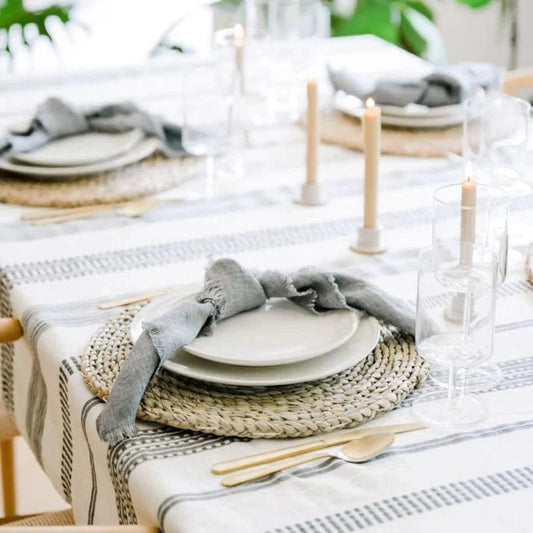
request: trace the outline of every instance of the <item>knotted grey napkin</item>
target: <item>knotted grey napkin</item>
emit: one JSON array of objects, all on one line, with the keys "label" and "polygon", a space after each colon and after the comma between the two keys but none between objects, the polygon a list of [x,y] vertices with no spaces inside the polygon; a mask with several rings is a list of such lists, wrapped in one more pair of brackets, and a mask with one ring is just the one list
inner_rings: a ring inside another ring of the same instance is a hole
[{"label": "knotted grey napkin", "polygon": [[28,152],[37,148],[52,140],[68,136],[92,131],[105,132],[122,132],[137,128],[141,130],[148,136],[158,137],[162,141],[160,151],[168,157],[183,155],[184,151],[181,142],[181,128],[139,108],[134,103],[126,102],[106,105],[84,110],[78,109],[64,101],[57,98],[50,98],[39,105],[33,118],[26,131],[8,132],[0,141],[0,153],[13,152]]},{"label": "knotted grey napkin", "polygon": [[378,103],[384,105],[405,106],[412,103],[431,107],[435,107],[463,103],[479,89],[488,91],[499,88],[500,76],[497,66],[485,63],[460,63],[443,69],[436,70],[430,74],[420,79],[397,79],[383,78],[372,81],[353,74],[348,66],[334,68],[328,67],[330,80],[335,89],[357,97],[361,99],[365,99],[370,96]]},{"label": "knotted grey napkin", "polygon": [[161,366],[173,353],[199,336],[212,334],[217,321],[260,306],[269,298],[283,297],[314,312],[335,309],[354,309],[368,313],[413,335],[416,323],[414,311],[403,302],[388,295],[376,287],[362,280],[340,273],[327,273],[308,268],[289,275],[274,271],[269,271],[256,275],[246,270],[233,260],[228,258],[215,261],[207,268],[203,290],[196,297],[196,301],[182,301],[171,311],[144,325],[144,331],[130,352],[112,389],[104,409],[97,419],[97,429],[101,439],[112,444],[135,434],[135,415],[148,385]]}]

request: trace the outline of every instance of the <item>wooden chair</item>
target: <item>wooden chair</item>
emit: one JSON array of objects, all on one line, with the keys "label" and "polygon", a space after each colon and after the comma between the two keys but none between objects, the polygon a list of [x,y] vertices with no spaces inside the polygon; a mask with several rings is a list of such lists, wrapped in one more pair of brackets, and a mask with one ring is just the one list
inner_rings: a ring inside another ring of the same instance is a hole
[{"label": "wooden chair", "polygon": [[[158,533],[159,529],[155,526],[138,525],[128,526],[75,526],[72,510],[22,517],[16,517],[16,487],[14,453],[14,438],[20,434],[8,412],[0,412],[0,463],[4,510],[5,518],[0,520],[0,528],[3,533],[152,533]],[[20,320],[13,318],[0,318],[0,343],[13,342],[22,337],[23,332]]]},{"label": "wooden chair", "polygon": [[533,68],[523,69],[519,69],[512,71],[507,72],[504,79],[503,84],[503,91],[508,94],[513,94],[521,90],[533,87]]}]

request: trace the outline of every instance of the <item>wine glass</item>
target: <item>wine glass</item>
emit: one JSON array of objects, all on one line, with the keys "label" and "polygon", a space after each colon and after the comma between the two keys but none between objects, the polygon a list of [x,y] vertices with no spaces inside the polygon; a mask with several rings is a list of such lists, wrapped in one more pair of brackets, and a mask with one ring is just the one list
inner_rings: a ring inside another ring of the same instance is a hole
[{"label": "wine glass", "polygon": [[[438,188],[433,195],[434,215],[432,229],[432,245],[437,247],[444,242],[454,239],[461,240],[461,234],[462,222],[466,220],[474,220],[474,242],[489,249],[497,256],[497,284],[501,285],[505,281],[507,270],[508,232],[508,217],[510,202],[510,196],[505,190],[492,186],[476,184],[476,206],[465,206],[461,201],[463,184],[454,184]],[[470,391],[476,391],[487,390],[499,384],[503,378],[500,368],[495,363],[485,362],[468,371],[466,379],[466,388]],[[445,369],[435,366],[431,371],[430,376],[433,381],[442,386],[446,386],[447,378]],[[462,320],[461,309],[452,307],[446,311],[449,320]],[[459,316],[454,316],[458,312]]]},{"label": "wine glass", "polygon": [[526,160],[531,105],[527,101],[497,92],[488,94],[479,91],[473,98],[466,103],[465,119],[463,125],[463,155],[465,160],[473,163],[474,167],[484,178],[486,183],[503,188],[513,196],[519,196],[531,194],[531,187],[523,180]]},{"label": "wine glass", "polygon": [[[444,398],[438,393],[430,392],[423,394],[415,401],[413,408],[418,417],[429,423],[451,427],[467,426],[477,422],[486,416],[486,407],[478,397],[465,394],[465,370],[474,367],[491,356],[493,350],[495,295],[497,264],[495,255],[487,248],[472,243],[453,240],[426,249],[420,252],[417,301],[416,338],[418,353],[432,363],[448,368],[447,394]],[[451,321],[446,316],[446,310],[452,306],[461,307],[462,321]]]},{"label": "wine glass", "polygon": [[205,193],[209,199],[215,195],[215,185],[221,178],[240,177],[242,169],[234,163],[240,160],[236,153],[240,147],[242,134],[238,93],[239,83],[234,63],[230,61],[210,62],[190,66],[185,75],[184,86],[182,143],[185,151],[192,155],[205,157],[206,167]]}]

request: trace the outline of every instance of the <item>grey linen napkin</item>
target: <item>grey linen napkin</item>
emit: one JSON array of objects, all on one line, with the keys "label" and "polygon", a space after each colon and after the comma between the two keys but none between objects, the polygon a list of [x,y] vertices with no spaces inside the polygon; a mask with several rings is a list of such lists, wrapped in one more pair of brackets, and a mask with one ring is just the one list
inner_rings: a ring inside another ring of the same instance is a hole
[{"label": "grey linen napkin", "polygon": [[171,311],[144,325],[144,331],[130,352],[112,389],[104,409],[97,419],[97,430],[103,441],[114,443],[134,435],[136,414],[146,388],[163,363],[176,351],[200,335],[212,335],[217,321],[260,306],[269,298],[283,297],[314,312],[324,310],[353,308],[370,314],[409,333],[414,335],[415,323],[414,311],[402,301],[389,296],[378,288],[364,281],[345,274],[321,272],[310,268],[303,269],[291,275],[273,271],[256,274],[247,271],[234,260],[226,258],[213,262],[206,271],[203,290],[196,296],[196,301],[182,301]]},{"label": "grey linen napkin", "polygon": [[328,68],[330,80],[335,90],[341,90],[348,94],[364,99],[370,96],[379,104],[386,105],[404,106],[413,103],[430,107],[436,107],[462,103],[480,89],[488,91],[499,88],[500,78],[499,71],[496,66],[486,63],[460,63],[449,67],[437,70],[420,79],[403,79],[383,78],[372,81],[364,79],[350,72],[349,66],[344,66],[336,69]]},{"label": "grey linen napkin", "polygon": [[26,131],[8,132],[0,141],[0,153],[13,152],[28,152],[45,144],[49,141],[63,137],[92,131],[105,132],[122,132],[137,128],[141,130],[148,136],[158,137],[162,141],[160,151],[168,157],[183,155],[184,151],[181,142],[181,128],[141,109],[131,102],[125,102],[105,105],[84,110],[78,109],[64,101],[57,98],[50,98],[39,105],[33,118]]}]

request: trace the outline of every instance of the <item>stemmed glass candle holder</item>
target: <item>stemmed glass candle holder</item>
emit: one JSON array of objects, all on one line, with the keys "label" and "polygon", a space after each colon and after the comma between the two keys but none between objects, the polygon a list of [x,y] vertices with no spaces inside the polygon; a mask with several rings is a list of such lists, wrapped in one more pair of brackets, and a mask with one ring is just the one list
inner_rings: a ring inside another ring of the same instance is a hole
[{"label": "stemmed glass candle holder", "polygon": [[434,247],[438,247],[443,243],[453,240],[460,240],[464,231],[465,221],[471,221],[472,225],[471,242],[490,249],[495,253],[498,261],[498,284],[504,283],[506,277],[508,242],[508,220],[510,204],[510,194],[503,189],[478,183],[475,184],[475,200],[470,206],[463,201],[464,183],[444,186],[437,189],[433,195],[433,205],[434,213],[432,227],[432,242]]},{"label": "stemmed glass candle holder", "polygon": [[[497,262],[497,285],[502,284],[505,280],[507,268],[508,236],[508,220],[510,197],[507,192],[499,188],[480,184],[476,184],[475,204],[469,205],[462,202],[464,183],[441,187],[434,192],[433,198],[434,214],[432,230],[433,247],[437,248],[450,240],[461,240],[466,220],[472,223],[471,242],[488,249],[495,254]],[[468,390],[484,390],[494,387],[502,380],[502,373],[498,366],[490,362],[486,362],[467,372],[466,383]],[[462,294],[458,295],[444,311],[447,320],[462,321]],[[442,368],[434,367],[431,372],[431,378],[439,384],[446,385],[446,373]]]},{"label": "stemmed glass candle holder", "polygon": [[[423,250],[420,254],[417,301],[416,340],[418,353],[430,362],[448,368],[448,395],[444,398],[438,393],[431,392],[421,395],[415,402],[414,409],[418,417],[429,423],[453,427],[467,426],[476,423],[486,415],[486,408],[479,398],[465,394],[465,369],[469,369],[490,358],[493,348],[495,296],[497,265],[496,256],[485,247],[466,242],[450,241]],[[462,321],[451,321],[446,318],[444,310],[450,307],[458,294],[462,295]],[[463,260],[465,252],[468,256],[468,261]]]}]

